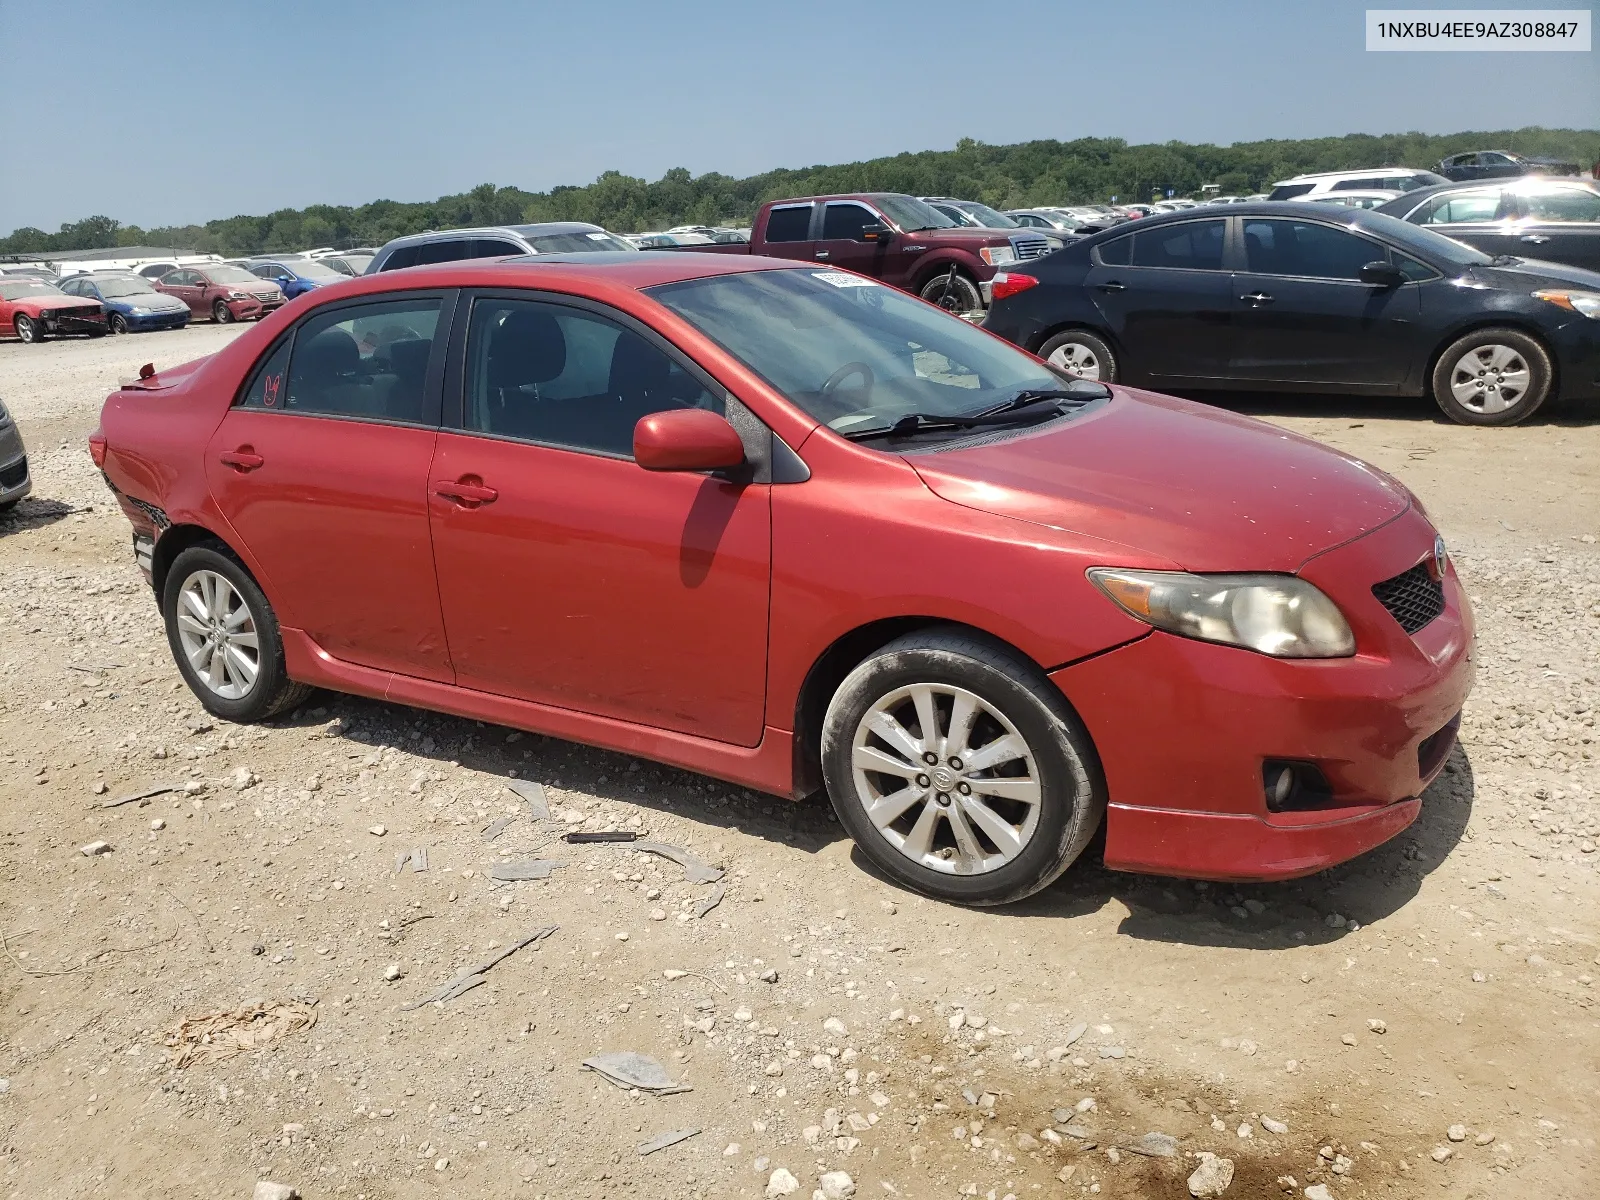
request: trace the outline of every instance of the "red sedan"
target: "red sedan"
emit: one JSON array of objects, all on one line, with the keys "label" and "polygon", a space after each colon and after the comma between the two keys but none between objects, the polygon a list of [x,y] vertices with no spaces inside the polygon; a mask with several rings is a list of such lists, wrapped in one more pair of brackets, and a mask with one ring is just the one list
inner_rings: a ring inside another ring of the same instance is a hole
[{"label": "red sedan", "polygon": [[70,296],[42,279],[12,276],[0,279],[0,335],[13,335],[25,343],[35,343],[47,337],[69,334],[86,334],[92,337],[104,336],[108,331],[105,313],[99,301]]},{"label": "red sedan", "polygon": [[219,325],[245,319],[258,319],[285,304],[285,297],[276,283],[265,281],[239,267],[224,265],[202,265],[180,268],[161,276],[155,283],[156,290],[183,299],[194,316],[208,316]]},{"label": "red sedan", "polygon": [[1307,874],[1370,849],[1407,827],[1450,750],[1470,679],[1471,614],[1442,541],[1408,490],[1374,468],[1265,424],[1161,395],[1076,381],[957,318],[859,275],[778,261],[685,254],[468,262],[360,278],[318,290],[289,322],[266,322],[207,359],[152,376],[111,394],[90,447],[133,525],[135,552],[159,599],[179,672],[213,714],[250,722],[288,711],[316,686],[444,711],[645,756],[784,796],[826,793],[863,852],[904,886],[961,903],[1007,903],[1055,880],[1106,821],[1109,867],[1219,879],[1262,880]]}]

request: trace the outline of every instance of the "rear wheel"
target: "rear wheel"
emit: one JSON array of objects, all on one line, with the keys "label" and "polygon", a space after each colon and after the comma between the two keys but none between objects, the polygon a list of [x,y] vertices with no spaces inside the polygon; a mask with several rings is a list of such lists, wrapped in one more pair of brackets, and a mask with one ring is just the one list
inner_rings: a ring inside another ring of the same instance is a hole
[{"label": "rear wheel", "polygon": [[1458,423],[1477,425],[1509,425],[1519,423],[1533,414],[1547,400],[1555,374],[1547,351],[1534,337],[1510,328],[1491,328],[1470,332],[1445,349],[1437,361],[1432,378],[1433,398],[1444,413]]},{"label": "rear wheel", "polygon": [[1118,365],[1111,347],[1101,338],[1086,330],[1074,329],[1061,332],[1046,340],[1038,351],[1039,356],[1055,367],[1079,378],[1105,383],[1115,382],[1118,374]]},{"label": "rear wheel", "polygon": [[233,315],[225,302],[219,299],[213,303],[212,312],[214,321],[219,324],[231,323],[234,319]]},{"label": "rear wheel", "polygon": [[171,564],[165,582],[162,607],[170,647],[184,680],[209,712],[229,720],[248,723],[263,720],[297,706],[312,689],[288,679],[277,619],[260,588],[237,560],[217,546],[199,545],[183,550]]},{"label": "rear wheel", "polygon": [[971,312],[982,308],[982,296],[977,284],[959,271],[952,272],[948,270],[934,276],[924,284],[919,293],[920,298],[953,313]]},{"label": "rear wheel", "polygon": [[14,326],[17,336],[23,343],[32,344],[44,339],[32,317],[19,314],[14,318]]},{"label": "rear wheel", "polygon": [[1079,856],[1105,813],[1104,784],[1089,736],[1060,694],[1036,666],[1001,645],[959,630],[930,630],[897,639],[855,669],[841,684],[827,710],[822,739],[823,771],[835,810],[863,853],[892,880],[923,894],[963,904],[994,905],[1018,901],[1049,885]]},{"label": "rear wheel", "polygon": [[129,329],[127,318],[122,313],[114,312],[108,317],[108,329],[111,334],[120,335],[128,333]]}]

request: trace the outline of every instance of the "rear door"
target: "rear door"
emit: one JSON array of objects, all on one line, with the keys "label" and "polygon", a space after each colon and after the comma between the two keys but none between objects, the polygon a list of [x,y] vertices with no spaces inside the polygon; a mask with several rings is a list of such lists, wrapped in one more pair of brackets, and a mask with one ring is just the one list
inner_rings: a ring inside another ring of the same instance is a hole
[{"label": "rear door", "polygon": [[1238,380],[1264,383],[1317,385],[1398,386],[1407,376],[1416,347],[1420,299],[1416,281],[1385,289],[1360,282],[1361,266],[1389,259],[1387,246],[1343,228],[1314,221],[1285,218],[1241,217],[1244,270],[1232,276],[1235,305],[1235,331],[1229,374]]},{"label": "rear door", "polygon": [[[820,263],[853,271],[876,278],[884,278],[887,262],[892,243],[878,240],[865,241],[861,233],[867,226],[887,224],[882,216],[861,203],[853,201],[827,201],[824,206],[821,235],[815,244],[813,258]],[[898,280],[885,280],[894,284]]]},{"label": "rear door", "polygon": [[770,256],[806,261],[812,260],[815,247],[812,227],[815,204],[809,201],[804,203],[775,205],[768,211],[767,224],[758,241],[763,244],[763,253]]},{"label": "rear door", "polygon": [[1123,353],[1125,366],[1134,374],[1174,380],[1216,378],[1227,374],[1233,306],[1224,259],[1227,217],[1216,217],[1141,228],[1099,246],[1083,284]]},{"label": "rear door", "polygon": [[1518,253],[1526,257],[1553,261],[1600,271],[1600,193],[1579,185],[1565,186],[1555,185],[1526,192],[1518,197],[1520,207],[1517,237]]},{"label": "rear door", "polygon": [[452,682],[428,529],[427,480],[437,436],[443,347],[454,294],[435,292],[386,293],[379,299],[320,308],[278,341],[261,362],[207,447],[205,465],[212,496],[266,574],[265,586],[284,626],[302,630],[324,651],[346,662],[442,682]]}]

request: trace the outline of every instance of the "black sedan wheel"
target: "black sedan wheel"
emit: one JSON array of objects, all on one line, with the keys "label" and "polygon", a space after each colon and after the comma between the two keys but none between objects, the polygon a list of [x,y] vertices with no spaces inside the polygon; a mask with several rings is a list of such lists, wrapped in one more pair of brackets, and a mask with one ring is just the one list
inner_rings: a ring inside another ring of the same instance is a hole
[{"label": "black sedan wheel", "polygon": [[219,299],[213,304],[212,313],[214,321],[219,324],[230,324],[234,319],[233,315],[224,301]]},{"label": "black sedan wheel", "polygon": [[118,335],[126,334],[129,330],[127,319],[123,314],[114,312],[108,317],[108,327],[111,334]]},{"label": "black sedan wheel", "polygon": [[1113,351],[1103,339],[1085,330],[1075,329],[1061,332],[1046,340],[1038,351],[1039,356],[1055,367],[1079,378],[1104,383],[1116,382],[1118,367]]},{"label": "black sedan wheel", "polygon": [[43,336],[32,318],[25,315],[19,315],[15,317],[14,324],[16,334],[23,343],[31,344],[43,340]]},{"label": "black sedan wheel", "polygon": [[1547,400],[1554,374],[1547,350],[1533,337],[1514,329],[1490,328],[1471,332],[1447,347],[1437,360],[1432,379],[1433,396],[1440,409],[1455,422],[1473,425],[1509,425],[1519,423],[1533,414]]}]

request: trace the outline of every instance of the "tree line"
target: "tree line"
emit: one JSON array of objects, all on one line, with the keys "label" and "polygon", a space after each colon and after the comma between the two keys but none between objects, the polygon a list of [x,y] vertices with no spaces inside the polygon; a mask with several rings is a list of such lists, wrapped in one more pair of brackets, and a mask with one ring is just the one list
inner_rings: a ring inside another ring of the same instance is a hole
[{"label": "tree line", "polygon": [[131,245],[155,245],[234,256],[327,246],[380,245],[393,237],[434,229],[558,220],[588,221],[619,232],[637,232],[682,224],[747,225],[763,201],[799,195],[878,190],[979,200],[1001,209],[1047,204],[1148,200],[1154,195],[1198,196],[1202,184],[1217,184],[1224,195],[1262,192],[1276,180],[1303,172],[1397,165],[1431,167],[1447,155],[1475,149],[1501,149],[1529,155],[1550,155],[1588,165],[1600,154],[1600,131],[1532,128],[1439,135],[1411,133],[1238,143],[1226,146],[1180,143],[1131,145],[1120,139],[1041,140],[999,147],[963,138],[953,150],[906,153],[861,162],[774,170],[738,180],[715,172],[694,177],[684,168],[673,168],[653,182],[609,170],[591,184],[533,192],[489,183],[430,202],[375,201],[356,207],[322,205],[214,220],[201,225],[142,228],[99,215],[63,225],[56,234],[25,226],[0,240],[0,254],[19,255]]}]

